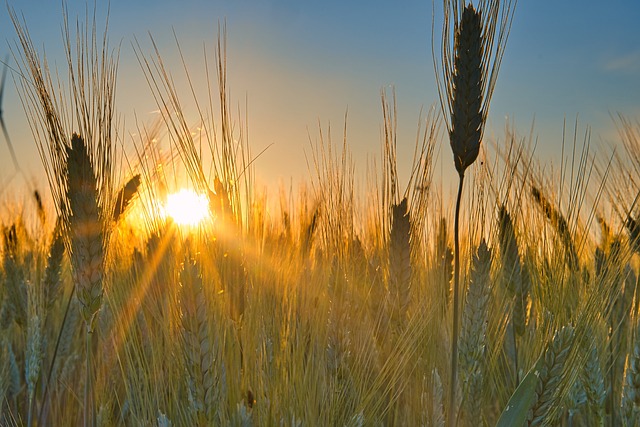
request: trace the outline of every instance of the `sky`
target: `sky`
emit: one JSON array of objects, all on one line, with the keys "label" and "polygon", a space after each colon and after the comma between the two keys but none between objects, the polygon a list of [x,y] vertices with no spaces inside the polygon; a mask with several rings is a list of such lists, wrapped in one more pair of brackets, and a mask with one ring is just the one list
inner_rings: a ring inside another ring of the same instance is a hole
[{"label": "sky", "polygon": [[[251,150],[255,154],[265,150],[254,162],[258,184],[267,186],[270,192],[280,184],[296,185],[309,179],[307,162],[321,127],[326,137],[330,125],[332,141],[341,143],[345,114],[348,110],[347,139],[359,177],[364,177],[368,163],[380,155],[382,119],[380,92],[395,90],[398,110],[398,160],[402,171],[410,166],[420,113],[439,106],[432,56],[432,20],[440,28],[442,2],[435,0],[393,2],[374,0],[368,2],[275,0],[172,1],[166,0],[111,0],[109,34],[112,47],[120,45],[117,106],[124,130],[125,150],[137,123],[152,124],[157,109],[132,46],[137,38],[144,54],[151,54],[150,33],[159,47],[161,55],[172,71],[179,88],[186,88],[174,37],[175,32],[192,74],[198,78],[203,68],[203,50],[212,58],[219,24],[226,21],[227,35],[228,82],[233,105],[245,109]],[[620,112],[635,119],[640,117],[640,28],[635,21],[640,14],[640,0],[561,2],[554,0],[519,1],[492,102],[484,139],[503,140],[505,123],[512,123],[518,133],[527,136],[532,127],[537,140],[536,157],[542,162],[557,160],[564,122],[592,128],[591,144],[606,148],[619,144],[612,116]],[[23,183],[45,182],[43,168],[13,81],[8,77],[2,108],[24,176],[17,178],[3,137],[0,143],[0,185],[5,188]],[[23,17],[35,45],[47,54],[49,61],[65,69],[61,47],[62,3],[49,0],[9,0],[7,4]],[[0,57],[9,52],[17,37],[5,6],[0,8]],[[453,168],[449,144],[444,138],[439,150],[443,168]],[[84,17],[86,2],[67,0],[70,17]],[[106,2],[98,2],[98,19],[106,17]],[[207,90],[201,79],[199,90]],[[185,90],[185,103],[191,100]]]}]

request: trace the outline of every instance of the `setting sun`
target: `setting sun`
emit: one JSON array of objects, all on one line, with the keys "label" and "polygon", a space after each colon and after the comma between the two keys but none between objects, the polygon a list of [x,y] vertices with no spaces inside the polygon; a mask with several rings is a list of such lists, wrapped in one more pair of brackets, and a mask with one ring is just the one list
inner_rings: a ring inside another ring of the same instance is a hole
[{"label": "setting sun", "polygon": [[195,193],[193,190],[183,189],[178,192],[168,195],[166,204],[164,209],[167,216],[171,217],[175,223],[179,225],[194,226],[198,224],[209,215],[208,201],[205,195]]}]

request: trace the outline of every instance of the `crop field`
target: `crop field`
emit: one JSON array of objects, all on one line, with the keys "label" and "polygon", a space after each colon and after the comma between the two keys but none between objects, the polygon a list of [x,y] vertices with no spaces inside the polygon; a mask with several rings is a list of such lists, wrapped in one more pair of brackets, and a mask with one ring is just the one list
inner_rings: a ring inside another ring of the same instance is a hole
[{"label": "crop field", "polygon": [[[498,137],[484,132],[503,54],[509,56],[508,38],[516,2],[483,0],[474,4],[445,0],[444,24],[433,47],[440,101],[419,123],[411,169],[402,171],[397,158],[396,95],[382,91],[380,156],[367,171],[356,170],[345,130],[338,143],[321,128],[309,151],[307,184],[268,195],[255,184],[255,152],[249,143],[250,122],[237,112],[227,84],[226,28],[221,24],[216,47],[208,53],[207,88],[191,86],[191,93],[179,93],[158,49],[133,48],[160,113],[158,122],[140,126],[136,136],[124,135],[116,120],[118,56],[102,23],[63,21],[66,62],[58,70],[41,55],[22,20],[12,14],[18,40],[13,74],[49,183],[4,209],[0,222],[0,426],[480,426],[640,426],[640,206],[640,122],[622,114],[614,117],[621,149],[604,152],[591,149],[589,129],[566,122],[559,169],[546,167],[535,158],[533,137],[522,137],[509,125]],[[438,157],[456,179],[457,197],[450,201],[433,175]],[[197,115],[183,114],[188,104]]]}]

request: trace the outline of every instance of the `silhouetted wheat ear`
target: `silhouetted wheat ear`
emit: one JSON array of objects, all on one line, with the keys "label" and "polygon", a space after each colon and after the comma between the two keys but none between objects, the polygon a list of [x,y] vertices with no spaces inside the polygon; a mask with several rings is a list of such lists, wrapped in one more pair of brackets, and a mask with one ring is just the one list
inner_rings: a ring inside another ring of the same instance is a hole
[{"label": "silhouetted wheat ear", "polygon": [[459,174],[463,174],[467,167],[475,161],[479,152],[483,121],[482,107],[483,95],[483,62],[482,23],[480,11],[476,11],[470,3],[463,11],[459,29],[455,38],[455,50],[453,84],[454,88],[453,97],[450,136],[450,142],[454,156],[455,166]]},{"label": "silhouetted wheat ear", "polygon": [[394,310],[399,317],[398,321],[403,317],[409,304],[412,269],[411,264],[411,248],[410,244],[411,226],[411,221],[409,213],[407,209],[407,200],[405,197],[400,203],[392,205],[392,224],[390,236],[389,255],[389,280],[391,296],[395,305]]},{"label": "silhouetted wheat ear", "polygon": [[633,217],[629,215],[625,224],[629,234],[630,243],[633,251],[640,254],[640,226]]},{"label": "silhouetted wheat ear", "polygon": [[124,186],[120,189],[116,196],[114,209],[112,218],[114,222],[118,222],[122,215],[128,208],[133,198],[136,194],[141,183],[141,179],[140,174],[136,174],[126,182]]},{"label": "silhouetted wheat ear", "polygon": [[499,212],[499,232],[500,246],[502,261],[502,269],[503,279],[507,289],[514,298],[514,302],[512,314],[513,325],[516,332],[519,336],[523,336],[526,325],[526,311],[530,288],[530,279],[526,266],[522,263],[515,234],[512,220],[505,206],[501,205]]},{"label": "silhouetted wheat ear", "polygon": [[453,251],[448,244],[447,237],[446,218],[441,218],[439,223],[436,241],[436,259],[438,260],[439,276],[442,279],[443,293],[445,297],[445,301],[449,301],[450,297],[450,292],[451,282],[453,278],[453,262],[454,256]]},{"label": "silhouetted wheat ear", "polygon": [[503,270],[506,279],[505,283],[509,291],[514,292],[520,287],[521,277],[521,263],[519,251],[512,220],[508,211],[504,205],[501,205],[499,212],[499,239]]},{"label": "silhouetted wheat ear", "polygon": [[74,134],[71,141],[71,147],[67,149],[67,200],[69,211],[69,226],[72,272],[78,300],[81,305],[81,312],[87,325],[91,327],[95,315],[101,306],[103,291],[104,248],[102,225],[98,205],[98,190],[96,176],[84,141],[81,136]]},{"label": "silhouetted wheat ear", "polygon": [[567,263],[572,269],[576,269],[578,266],[578,257],[568,224],[564,217],[547,199],[542,193],[539,188],[532,186],[531,189],[531,193],[534,199],[539,205],[548,219],[556,230],[565,248],[565,255]]},{"label": "silhouetted wheat ear", "polygon": [[3,250],[2,267],[4,287],[6,295],[3,306],[7,310],[3,313],[7,318],[9,324],[13,320],[22,326],[27,324],[28,315],[27,310],[27,288],[25,284],[24,270],[19,266],[18,253],[18,236],[15,224],[10,227],[3,227]]},{"label": "silhouetted wheat ear", "polygon": [[64,236],[60,220],[58,220],[53,233],[53,240],[50,246],[44,278],[44,301],[47,315],[60,293],[62,263],[64,255]]},{"label": "silhouetted wheat ear", "polygon": [[46,213],[43,204],[41,196],[38,190],[34,190],[33,194],[38,216],[42,224],[43,223],[44,224],[46,220]]}]

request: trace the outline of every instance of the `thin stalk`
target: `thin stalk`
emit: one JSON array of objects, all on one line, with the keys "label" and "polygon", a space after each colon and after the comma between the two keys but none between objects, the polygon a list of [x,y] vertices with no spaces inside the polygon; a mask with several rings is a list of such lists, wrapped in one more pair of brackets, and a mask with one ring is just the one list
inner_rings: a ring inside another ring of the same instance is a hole
[{"label": "thin stalk", "polygon": [[514,324],[513,323],[513,317],[511,320],[511,327],[513,343],[514,355],[514,365],[516,381],[516,385],[515,388],[519,387],[520,381],[519,375],[518,358],[517,339],[517,335]]},{"label": "thin stalk", "polygon": [[93,334],[91,330],[91,326],[87,323],[86,344],[86,368],[85,372],[86,376],[85,380],[84,401],[84,427],[95,427],[95,421],[93,407],[92,391],[93,391],[91,363],[92,362],[91,355],[91,343]]},{"label": "thin stalk", "polygon": [[458,360],[458,340],[459,318],[458,300],[459,300],[458,290],[459,286],[459,273],[460,269],[459,262],[459,218],[464,176],[464,173],[459,173],[459,184],[456,205],[454,224],[454,273],[453,296],[453,326],[452,339],[451,362],[451,371],[450,396],[447,420],[447,425],[452,427],[457,425],[457,418],[455,413],[456,401],[456,392]]},{"label": "thin stalk", "polygon": [[40,409],[38,419],[40,425],[45,425],[43,417],[48,406],[48,402],[47,400],[54,367],[58,352],[62,336],[68,315],[71,304],[75,293],[75,285],[71,290],[66,306],[65,312],[62,321],[58,335],[47,377],[47,381],[43,386],[44,388],[43,403]]},{"label": "thin stalk", "polygon": [[615,414],[617,406],[614,400],[615,392],[614,394],[615,387],[616,375],[616,361],[614,355],[614,328],[611,324],[609,335],[609,341],[608,345],[609,355],[608,354],[609,362],[609,395],[607,401],[607,409],[610,415],[610,425],[614,427],[616,421]]},{"label": "thin stalk", "polygon": [[33,417],[35,396],[33,395],[36,393],[30,393],[28,400],[28,406],[29,404],[27,422],[27,426],[30,427],[33,425]]}]

